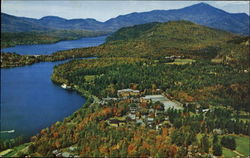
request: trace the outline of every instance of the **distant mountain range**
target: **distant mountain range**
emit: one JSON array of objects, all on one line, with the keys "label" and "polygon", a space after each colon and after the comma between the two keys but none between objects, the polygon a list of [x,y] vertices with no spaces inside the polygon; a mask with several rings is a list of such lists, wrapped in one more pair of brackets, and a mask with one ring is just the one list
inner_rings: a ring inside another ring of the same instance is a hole
[{"label": "distant mountain range", "polygon": [[23,17],[18,17],[2,13],[1,14],[1,31],[6,32],[41,31],[51,29],[76,30],[115,31],[121,27],[132,26],[138,24],[143,24],[153,22],[163,22],[181,20],[185,20],[210,27],[225,30],[233,33],[240,34],[249,35],[249,22],[250,18],[247,14],[243,13],[238,13],[232,14],[204,3],[199,3],[194,5],[180,9],[170,10],[155,10],[147,12],[126,14],[127,15],[121,15],[115,18],[112,18],[104,22],[100,22],[94,19],[72,19],[68,20],[60,17],[52,16],[47,16],[40,19],[36,19]]}]

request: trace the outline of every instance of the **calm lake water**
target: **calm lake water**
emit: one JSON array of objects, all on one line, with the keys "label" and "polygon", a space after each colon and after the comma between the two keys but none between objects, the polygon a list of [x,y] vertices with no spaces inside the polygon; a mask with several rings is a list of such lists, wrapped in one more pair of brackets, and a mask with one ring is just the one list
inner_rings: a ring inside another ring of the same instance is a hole
[{"label": "calm lake water", "polygon": [[[1,133],[1,138],[11,138],[22,135],[27,138],[38,133],[41,129],[49,126],[57,121],[60,121],[71,114],[78,109],[85,103],[85,99],[75,92],[65,90],[60,87],[53,84],[50,78],[53,71],[53,67],[58,64],[62,63],[67,61],[62,61],[58,62],[50,62],[40,63],[29,66],[19,67],[7,69],[1,69],[1,131],[15,130],[15,133]],[[103,37],[97,37],[95,38],[85,38],[85,39],[70,41],[64,41],[67,43],[74,43],[74,45],[85,47],[91,46],[96,46],[102,44],[106,38]],[[17,46],[16,52],[22,54],[18,51],[20,47],[26,47],[28,52],[32,52],[28,49],[37,47],[35,45],[31,46],[25,45],[27,46]],[[38,50],[46,54],[48,53],[46,49],[47,43],[44,47],[44,51]],[[57,46],[57,50],[59,49],[58,44],[63,42],[53,44]],[[40,49],[42,49],[42,45],[39,45]],[[86,42],[87,39],[91,40]],[[65,50],[65,47],[61,48]],[[86,43],[83,43],[84,40]]]},{"label": "calm lake water", "polygon": [[100,37],[95,37],[83,38],[76,40],[62,41],[52,44],[45,44],[27,45],[18,45],[14,47],[12,47],[1,49],[2,52],[13,52],[24,55],[34,55],[45,54],[49,54],[62,50],[66,50],[76,48],[88,47],[95,46],[99,45],[104,43],[105,39],[108,36],[98,36]]}]

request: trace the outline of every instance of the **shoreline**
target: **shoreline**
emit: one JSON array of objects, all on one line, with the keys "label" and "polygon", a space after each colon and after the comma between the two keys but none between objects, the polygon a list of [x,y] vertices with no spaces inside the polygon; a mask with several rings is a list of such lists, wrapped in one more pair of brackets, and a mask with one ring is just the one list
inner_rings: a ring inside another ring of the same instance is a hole
[{"label": "shoreline", "polygon": [[[39,40],[39,37],[44,35],[48,37],[50,37],[50,33],[49,32],[53,33],[53,30],[50,31],[36,32],[37,31],[25,32],[1,32],[1,35],[6,36],[12,36],[16,34],[24,34],[24,36],[23,38],[27,38],[26,36],[34,36],[35,39],[38,39],[38,41],[35,41],[37,40],[31,42],[29,41],[24,41],[24,43],[22,38],[21,39],[21,42],[18,42],[19,39],[15,39],[17,40],[16,43],[18,44],[7,43],[11,41],[1,41],[1,49],[3,49],[18,46],[23,45],[27,45],[46,44],[52,44],[57,43],[63,41],[78,40],[82,38],[88,38],[102,36],[106,36],[110,34],[110,32],[105,32],[99,31],[101,32],[95,31],[92,32],[93,34],[84,34],[82,35],[80,34],[84,32],[84,30],[78,30],[81,32],[76,32],[77,35],[71,35],[64,37],[62,37],[63,31],[71,31],[69,30],[54,30],[55,31],[59,31],[57,34],[57,36],[51,36],[56,39],[54,39],[45,41]],[[74,33],[74,32],[75,31],[71,32]],[[16,40],[14,39],[13,39],[11,40]],[[89,32],[90,33],[91,33],[91,31]]]},{"label": "shoreline", "polygon": [[[41,62],[53,62],[66,60],[73,59],[91,57],[97,57],[101,56],[94,53],[94,55],[91,51],[91,49],[99,46],[105,43],[105,39],[97,39],[100,37],[102,38],[107,36],[107,34],[103,34],[105,35],[90,37],[83,37],[79,39],[90,38],[96,38],[96,42],[97,42],[95,46],[89,45],[73,48],[68,49],[64,50],[65,49],[60,50],[56,50],[50,54],[37,54],[31,55],[21,54],[10,52],[1,52],[1,66],[0,68],[10,68],[19,67],[23,66],[30,65]],[[80,52],[75,54],[69,53],[76,50]],[[66,40],[69,41],[73,41],[74,44],[74,40]]]}]

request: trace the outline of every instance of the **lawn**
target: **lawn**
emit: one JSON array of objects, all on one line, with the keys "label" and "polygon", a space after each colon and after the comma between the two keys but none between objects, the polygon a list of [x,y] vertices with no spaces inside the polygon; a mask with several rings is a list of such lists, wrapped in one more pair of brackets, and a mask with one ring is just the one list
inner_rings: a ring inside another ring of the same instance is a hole
[{"label": "lawn", "polygon": [[6,150],[5,150],[1,152],[0,153],[0,157],[6,155],[11,152],[12,152],[12,149],[8,149]]},{"label": "lawn", "polygon": [[95,80],[96,75],[85,75],[84,78],[87,82],[93,82],[94,78]]},{"label": "lawn", "polygon": [[30,143],[27,143],[23,144],[19,146],[13,148],[11,152],[9,152],[5,155],[2,156],[4,157],[14,157],[17,153],[18,152],[22,150],[28,146],[30,145]]},{"label": "lawn", "polygon": [[[243,155],[247,157],[247,155],[248,157],[250,153],[249,152],[249,146],[250,146],[249,142],[250,144],[249,140],[250,138],[248,136],[238,135],[229,135],[235,138],[236,142],[236,151]],[[223,148],[223,156],[225,153],[225,157],[233,157],[229,155],[238,155],[234,153],[233,152],[233,151],[229,149],[225,148]],[[220,139],[223,136],[219,136]]]},{"label": "lawn", "polygon": [[238,155],[231,150],[223,147],[223,151],[222,149],[223,153],[222,155],[226,158],[230,158],[238,156]]},{"label": "lawn", "polygon": [[[241,154],[247,157],[250,153],[249,152],[250,142],[249,142],[250,137],[241,135],[229,135],[235,138],[237,147],[236,146],[236,151]],[[234,157],[239,156],[239,155],[235,153],[231,150],[223,147],[223,153],[222,155],[226,158],[230,158]],[[197,140],[200,141],[203,135],[204,134],[197,134]],[[209,142],[212,143],[212,141],[213,137],[211,135],[207,135],[209,136]],[[221,139],[222,137],[222,135],[218,137]]]},{"label": "lawn", "polygon": [[168,64],[174,64],[178,65],[191,64],[193,62],[195,62],[195,60],[191,59],[175,59],[175,61],[173,62],[165,63]]},{"label": "lawn", "polygon": [[233,135],[234,138],[235,136],[237,147],[236,146],[236,151],[237,151],[242,154],[246,156],[249,156],[250,154],[249,148],[250,146],[249,141],[250,137],[237,135]]}]

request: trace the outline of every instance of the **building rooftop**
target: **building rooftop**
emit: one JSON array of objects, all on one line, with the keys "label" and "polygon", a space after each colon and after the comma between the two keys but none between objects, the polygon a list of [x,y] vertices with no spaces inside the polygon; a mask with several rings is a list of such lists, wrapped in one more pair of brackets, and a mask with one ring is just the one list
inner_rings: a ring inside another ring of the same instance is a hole
[{"label": "building rooftop", "polygon": [[67,152],[63,152],[62,155],[62,157],[69,157],[71,155]]},{"label": "building rooftop", "polygon": [[162,95],[147,95],[144,97],[141,98],[147,100],[152,100],[153,102],[160,101],[164,101],[169,100],[167,98]]},{"label": "building rooftop", "polygon": [[117,91],[118,93],[123,92],[132,92],[139,93],[139,90],[125,89],[121,89],[123,90],[119,90]]}]

